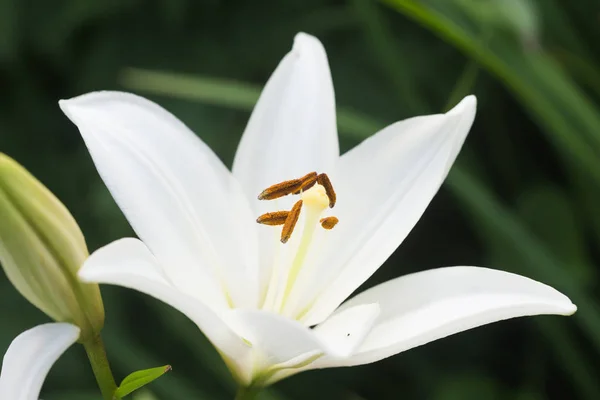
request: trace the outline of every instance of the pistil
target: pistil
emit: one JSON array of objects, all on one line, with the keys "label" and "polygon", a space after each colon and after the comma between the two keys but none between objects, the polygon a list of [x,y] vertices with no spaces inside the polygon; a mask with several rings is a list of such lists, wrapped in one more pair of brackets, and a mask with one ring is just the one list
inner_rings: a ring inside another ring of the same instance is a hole
[{"label": "pistil", "polygon": [[304,205],[305,211],[304,225],[301,240],[289,270],[281,304],[281,309],[283,309],[285,303],[291,292],[293,286],[303,265],[311,245],[314,232],[320,221],[320,217],[322,213],[329,205],[329,199],[326,194],[326,190],[320,185],[316,185],[302,194],[302,201]]}]

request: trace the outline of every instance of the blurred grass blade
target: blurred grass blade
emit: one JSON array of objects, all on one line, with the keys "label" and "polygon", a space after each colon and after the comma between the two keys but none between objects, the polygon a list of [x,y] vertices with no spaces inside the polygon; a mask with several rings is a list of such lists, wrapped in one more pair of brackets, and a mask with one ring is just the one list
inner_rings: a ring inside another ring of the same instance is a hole
[{"label": "blurred grass blade", "polygon": [[581,398],[590,399],[600,399],[600,388],[599,383],[592,367],[589,362],[582,362],[586,359],[585,354],[581,349],[581,344],[579,340],[570,333],[560,321],[555,321],[545,318],[536,319],[536,323],[540,331],[544,333],[544,337],[551,343],[553,349],[557,354],[563,370],[571,379],[582,396]]},{"label": "blurred grass blade", "polygon": [[426,102],[417,90],[413,78],[414,72],[409,69],[411,64],[404,61],[408,54],[409,50],[396,40],[385,16],[381,13],[379,5],[371,0],[352,0],[350,3],[370,45],[370,50],[378,61],[376,65],[387,75],[393,88],[392,92],[400,102],[405,101],[409,108],[410,113],[414,114],[428,110]]},{"label": "blurred grass blade", "polygon": [[158,400],[150,391],[146,390],[140,390],[135,392],[132,396],[133,400]]},{"label": "blurred grass blade", "polygon": [[[255,85],[224,79],[191,75],[169,73],[133,68],[129,68],[122,73],[120,81],[123,86],[129,89],[159,95],[201,102],[207,104],[247,111],[251,111],[256,103],[260,94],[260,88]],[[337,120],[340,130],[358,139],[362,139],[382,128],[382,124],[367,117],[359,115],[355,111],[338,108]]]},{"label": "blurred grass blade", "polygon": [[[521,266],[523,269],[528,268],[529,275],[565,292],[578,307],[578,311],[574,316],[600,353],[600,313],[597,306],[593,300],[570,273],[568,268],[561,263],[553,253],[552,249],[546,246],[525,227],[520,223],[519,219],[498,201],[494,197],[487,189],[458,164],[454,166],[447,182],[454,193],[463,204],[464,208],[480,226],[484,226],[488,232],[492,232],[502,239],[503,248],[510,248],[520,255],[524,262]],[[510,269],[510,264],[502,267]]]},{"label": "blurred grass blade", "polygon": [[517,97],[540,125],[544,127],[548,137],[568,163],[579,165],[580,172],[592,175],[596,181],[600,183],[600,169],[597,155],[600,148],[600,116],[595,108],[573,83],[541,49],[520,49],[507,39],[496,35],[485,45],[478,39],[482,33],[464,27],[473,24],[461,11],[457,1],[443,2],[444,12],[436,10],[432,5],[443,3],[432,1],[426,3],[412,0],[384,0],[387,4],[433,31],[465,53],[502,81]]},{"label": "blurred grass blade", "polygon": [[452,91],[446,104],[442,112],[447,112],[457,104],[459,103],[462,98],[474,92],[475,83],[479,74],[479,67],[476,62],[470,61],[465,68]]},{"label": "blurred grass blade", "polygon": [[557,49],[554,56],[569,70],[574,77],[580,81],[583,85],[587,86],[593,90],[597,96],[600,96],[600,70],[594,64],[566,49]]},{"label": "blurred grass blade", "polygon": [[[563,260],[572,260],[582,257],[573,238],[568,237],[576,229],[574,221],[563,222],[572,218],[571,212],[565,198],[558,193],[558,189],[544,187],[531,189],[518,204],[523,212],[531,211],[538,216],[545,216],[546,222],[541,221],[535,216],[528,216],[533,219],[534,225],[545,224],[545,227],[539,226],[534,231],[539,233],[542,228],[546,228],[545,236],[551,236],[547,242],[551,244],[553,249],[562,249]],[[544,338],[550,343],[563,370],[569,375],[577,390],[585,399],[595,399],[600,398],[600,383],[594,376],[589,354],[582,352],[580,341],[569,332],[566,328],[568,321],[558,319],[550,317],[541,317],[533,320]],[[516,262],[525,265],[529,263],[527,256],[520,248],[506,244],[507,235],[497,229],[495,224],[481,223],[481,211],[471,213],[473,218],[469,218],[473,229],[478,232],[486,248],[490,266],[508,266]],[[482,171],[481,164],[469,153],[470,165],[478,171]],[[551,204],[544,204],[538,201],[543,196]],[[470,177],[471,183],[477,184],[478,179]],[[544,215],[544,211],[549,211],[553,216]],[[532,210],[535,205],[543,211]],[[579,284],[590,283],[579,280]],[[560,233],[556,226],[561,226]],[[574,265],[571,261],[566,265]]]},{"label": "blurred grass blade", "polygon": [[165,73],[132,68],[124,71],[121,76],[121,81],[123,85],[130,88],[168,96],[173,96],[186,99],[205,102],[211,104],[229,107],[238,107],[243,109],[252,108],[257,101],[260,91],[254,86],[239,82],[214,78],[204,79],[183,74]]},{"label": "blurred grass blade", "polygon": [[542,185],[532,185],[524,190],[517,199],[516,210],[521,221],[528,225],[529,229],[552,248],[554,253],[565,265],[569,265],[571,275],[584,287],[589,288],[590,284],[596,281],[597,273],[588,255],[584,235],[585,230],[567,194],[558,187],[549,183]]}]

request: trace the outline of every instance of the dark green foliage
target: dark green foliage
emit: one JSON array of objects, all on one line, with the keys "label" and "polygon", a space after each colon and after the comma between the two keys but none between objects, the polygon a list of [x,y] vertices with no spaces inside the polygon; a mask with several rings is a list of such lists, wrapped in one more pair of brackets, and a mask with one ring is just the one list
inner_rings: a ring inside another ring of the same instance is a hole
[{"label": "dark green foliage", "polygon": [[[447,182],[409,238],[366,285],[370,285],[410,272],[445,265],[484,265],[520,273],[560,288],[580,307],[574,318],[540,317],[502,322],[457,335],[368,366],[303,373],[280,383],[263,395],[262,399],[599,399],[600,314],[597,297],[600,232],[600,58],[598,21],[600,5],[596,0],[387,0],[382,4],[365,0],[224,1],[220,0],[122,0],[88,1],[0,0],[0,149],[23,164],[66,204],[82,227],[91,251],[117,238],[133,234],[99,178],[76,129],[59,110],[56,100],[99,89],[131,90],[153,98],[188,124],[229,166],[256,94],[300,30],[317,35],[327,47],[336,90],[343,150],[349,148],[388,123],[417,114],[442,111],[466,93],[475,93],[480,101],[477,119],[464,149]],[[132,371],[169,363],[175,370],[149,386],[158,399],[231,399],[236,388],[218,355],[192,323],[176,311],[148,297],[124,289],[103,286],[107,316],[104,340],[118,381]],[[73,347],[52,370],[42,397],[46,399],[94,399],[95,384],[81,348]],[[18,295],[4,276],[0,276],[0,354],[18,333],[47,319]],[[193,82],[180,82],[179,74],[192,77]],[[151,76],[139,69],[162,72]]]}]

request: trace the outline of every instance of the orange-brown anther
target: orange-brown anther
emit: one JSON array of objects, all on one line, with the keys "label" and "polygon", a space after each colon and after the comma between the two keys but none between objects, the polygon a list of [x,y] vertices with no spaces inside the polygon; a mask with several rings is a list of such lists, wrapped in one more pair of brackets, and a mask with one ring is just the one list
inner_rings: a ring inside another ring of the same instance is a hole
[{"label": "orange-brown anther", "polygon": [[299,179],[302,181],[302,182],[298,190],[293,193],[295,194],[299,194],[303,191],[307,190],[313,186],[317,181],[317,174],[316,172],[312,172]]},{"label": "orange-brown anther", "polygon": [[337,224],[339,222],[338,218],[337,218],[333,216],[329,216],[331,217],[326,217],[321,219],[320,221],[321,225],[324,229],[330,230],[334,228]]},{"label": "orange-brown anther", "polygon": [[328,177],[325,173],[322,173],[317,176],[317,181],[320,185],[324,187],[327,197],[328,195],[329,201],[329,207],[332,208],[335,206],[336,200],[336,195],[331,182]]},{"label": "orange-brown anther", "polygon": [[298,191],[302,184],[302,179],[294,179],[275,184],[269,187],[259,194],[258,199],[261,200],[271,200],[282,197],[295,192]]},{"label": "orange-brown anther", "polygon": [[282,229],[281,238],[281,243],[286,243],[291,236],[299,217],[303,201],[299,199],[294,205],[290,211],[285,221],[284,225]]},{"label": "orange-brown anther", "polygon": [[282,225],[284,224],[289,213],[288,211],[279,211],[275,212],[269,212],[262,215],[257,218],[256,222],[260,224],[268,225],[273,226]]}]

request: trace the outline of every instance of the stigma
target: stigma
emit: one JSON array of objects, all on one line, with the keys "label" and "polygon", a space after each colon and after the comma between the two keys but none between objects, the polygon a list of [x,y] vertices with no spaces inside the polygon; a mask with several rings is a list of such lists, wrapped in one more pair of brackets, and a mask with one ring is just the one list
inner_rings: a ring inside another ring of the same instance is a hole
[{"label": "stigma", "polygon": [[[258,197],[259,200],[271,200],[289,195],[300,195],[301,199],[296,202],[290,211],[278,211],[265,213],[257,218],[257,222],[261,224],[273,226],[283,225],[280,242],[286,243],[291,237],[302,210],[305,209],[308,215],[318,217],[327,207],[334,208],[336,201],[336,195],[329,177],[324,173],[318,174],[315,172],[311,172],[300,178],[293,179],[272,185],[261,192]],[[320,220],[322,228],[329,230],[332,229],[338,222],[337,217],[326,217]]]},{"label": "stigma", "polygon": [[326,189],[322,185],[318,184],[311,188],[301,194],[302,200],[306,207],[313,207],[321,212],[329,206],[330,200],[326,193]]}]

